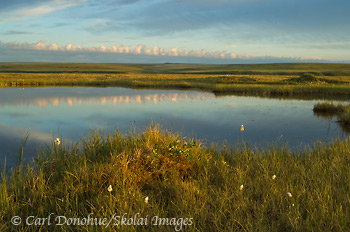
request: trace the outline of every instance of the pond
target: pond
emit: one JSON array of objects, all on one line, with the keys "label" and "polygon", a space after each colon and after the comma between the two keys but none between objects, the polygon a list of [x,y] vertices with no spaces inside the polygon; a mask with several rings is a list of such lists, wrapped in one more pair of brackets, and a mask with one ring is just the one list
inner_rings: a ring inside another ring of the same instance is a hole
[{"label": "pond", "polygon": [[[341,129],[335,118],[323,118],[315,116],[312,109],[317,100],[287,100],[255,97],[227,96],[216,97],[213,93],[194,91],[164,90],[138,90],[122,88],[54,87],[48,88],[5,88],[0,90],[0,164],[2,168],[6,156],[7,167],[14,166],[21,142],[29,132],[29,136],[24,149],[24,158],[31,161],[39,148],[48,145],[57,137],[61,137],[64,145],[69,146],[74,142],[86,135],[93,129],[100,129],[107,133],[114,133],[116,129],[124,133],[135,128],[142,130],[153,122],[159,124],[162,129],[178,132],[183,136],[194,137],[200,139],[206,144],[213,142],[219,142],[236,143],[243,140],[249,144],[258,146],[282,140],[292,147],[311,145],[318,140],[329,142],[336,137],[343,138],[349,135]],[[245,128],[244,132],[239,131],[242,124]]]}]

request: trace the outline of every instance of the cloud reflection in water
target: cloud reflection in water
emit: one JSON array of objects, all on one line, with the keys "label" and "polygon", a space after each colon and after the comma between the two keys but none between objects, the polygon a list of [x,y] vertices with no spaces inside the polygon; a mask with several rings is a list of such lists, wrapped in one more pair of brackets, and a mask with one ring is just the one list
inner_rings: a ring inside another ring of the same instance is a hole
[{"label": "cloud reflection in water", "polygon": [[89,97],[69,96],[35,97],[37,96],[18,99],[11,99],[5,102],[0,100],[0,108],[6,105],[17,106],[21,106],[36,105],[42,108],[44,108],[50,105],[55,107],[61,104],[65,104],[71,106],[79,104],[91,102],[98,103],[103,105],[108,103],[117,104],[127,104],[134,103],[141,104],[150,103],[157,104],[160,102],[164,102],[166,101],[178,103],[184,100],[203,100],[212,99],[216,97],[212,94],[208,93],[200,93],[167,93],[157,94],[133,95],[99,96]]}]

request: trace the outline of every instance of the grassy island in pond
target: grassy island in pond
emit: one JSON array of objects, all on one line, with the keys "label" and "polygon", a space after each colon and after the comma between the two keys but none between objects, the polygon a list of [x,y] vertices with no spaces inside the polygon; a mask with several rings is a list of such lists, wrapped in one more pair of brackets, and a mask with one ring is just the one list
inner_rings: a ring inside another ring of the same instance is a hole
[{"label": "grassy island in pond", "polygon": [[[14,228],[19,231],[63,231],[205,231],[346,231],[350,226],[350,140],[338,141],[331,144],[316,143],[311,151],[299,151],[293,152],[282,146],[272,146],[268,149],[262,150],[242,144],[227,147],[221,150],[203,146],[197,141],[182,138],[178,135],[163,131],[156,127],[152,126],[141,133],[104,135],[95,131],[70,148],[64,146],[56,140],[47,149],[40,151],[33,166],[20,165],[12,170],[8,177],[3,172],[0,187],[0,231],[9,231]],[[83,218],[110,218],[114,216],[120,216],[119,225],[117,220],[108,226],[84,224]],[[129,220],[139,220],[148,218],[147,224],[121,225],[122,215]],[[14,216],[20,217],[23,222],[17,226],[13,225]],[[26,226],[26,218],[31,226]],[[50,219],[51,225],[47,224]]]},{"label": "grassy island in pond", "polygon": [[349,130],[350,126],[350,105],[346,105],[339,103],[340,104],[335,104],[332,102],[320,102],[322,103],[318,103],[314,106],[313,110],[316,115],[325,116],[337,116],[338,120],[343,126]]},{"label": "grassy island in pond", "polygon": [[302,95],[325,96],[350,96],[350,64],[315,64],[307,63],[239,65],[216,65],[194,64],[79,64],[57,63],[0,63],[0,85],[4,87],[19,86],[115,86],[137,88],[170,89],[196,89],[213,92],[217,94],[234,94],[276,96],[298,96]]}]

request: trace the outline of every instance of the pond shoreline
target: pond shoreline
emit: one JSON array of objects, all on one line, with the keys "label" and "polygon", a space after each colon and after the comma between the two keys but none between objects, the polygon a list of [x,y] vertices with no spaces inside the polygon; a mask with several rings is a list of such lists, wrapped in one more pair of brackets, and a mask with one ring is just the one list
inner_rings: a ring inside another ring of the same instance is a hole
[{"label": "pond shoreline", "polygon": [[0,63],[0,87],[65,86],[119,87],[135,88],[156,89],[198,90],[211,92],[217,95],[239,94],[278,97],[308,96],[331,97],[350,97],[350,64],[295,63],[285,64],[218,65],[192,64],[109,64],[67,63]]}]

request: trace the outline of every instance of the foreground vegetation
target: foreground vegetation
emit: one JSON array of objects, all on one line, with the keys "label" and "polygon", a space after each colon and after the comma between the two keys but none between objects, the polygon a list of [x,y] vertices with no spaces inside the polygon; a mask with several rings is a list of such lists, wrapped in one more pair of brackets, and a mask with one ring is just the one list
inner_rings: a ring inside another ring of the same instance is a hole
[{"label": "foreground vegetation", "polygon": [[168,89],[196,89],[213,92],[218,95],[231,94],[290,97],[295,96],[331,96],[350,97],[350,64],[274,64],[252,65],[215,65],[171,64],[136,65],[128,64],[79,64],[33,63],[0,63],[0,86],[6,87],[21,86],[115,86],[137,88]]},{"label": "foreground vegetation", "polygon": [[[90,135],[70,147],[61,144],[57,140],[48,147],[40,151],[34,165],[22,165],[15,167],[7,177],[3,172],[0,187],[0,231],[7,231],[54,231],[71,230],[86,231],[230,231],[347,231],[350,227],[350,139],[329,144],[318,143],[309,151],[291,151],[282,145],[274,145],[263,150],[243,144],[237,144],[218,150],[215,146],[205,147],[198,141],[182,138],[178,135],[162,131],[155,125],[141,133],[131,132],[125,135],[117,132],[113,135],[106,135],[102,132],[92,131]],[[59,215],[68,218],[111,218],[115,214],[121,218],[124,214],[132,225],[112,225],[74,225],[77,221],[55,221]],[[147,225],[136,225],[129,218],[135,218],[139,222],[148,215]],[[15,227],[11,222],[14,216],[20,216],[23,222]],[[23,225],[28,217],[30,226]],[[160,222],[154,216],[165,219]]]}]

